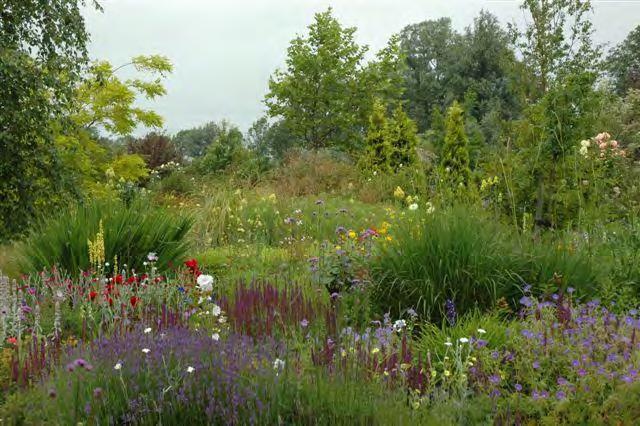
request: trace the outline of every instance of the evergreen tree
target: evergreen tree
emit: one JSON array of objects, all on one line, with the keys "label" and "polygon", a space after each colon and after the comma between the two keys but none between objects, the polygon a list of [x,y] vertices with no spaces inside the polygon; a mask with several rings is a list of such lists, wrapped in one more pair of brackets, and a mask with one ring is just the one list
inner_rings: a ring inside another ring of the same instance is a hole
[{"label": "evergreen tree", "polygon": [[470,174],[469,164],[470,162],[469,155],[468,138],[465,131],[465,125],[463,115],[463,110],[456,101],[448,110],[445,126],[445,137],[441,163],[443,173],[449,181],[457,186],[461,184],[466,186],[469,182]]},{"label": "evergreen tree", "polygon": [[416,164],[418,159],[416,149],[418,141],[416,124],[407,115],[401,105],[398,105],[388,126],[388,143],[391,148],[391,155],[390,164],[392,169],[396,172],[403,167],[410,167]]},{"label": "evergreen tree", "polygon": [[392,170],[390,165],[392,150],[388,140],[388,124],[384,105],[379,101],[375,101],[372,112],[369,118],[369,128],[368,126],[365,142],[365,153],[361,162],[361,167],[366,170],[370,170],[380,173],[388,173]]}]

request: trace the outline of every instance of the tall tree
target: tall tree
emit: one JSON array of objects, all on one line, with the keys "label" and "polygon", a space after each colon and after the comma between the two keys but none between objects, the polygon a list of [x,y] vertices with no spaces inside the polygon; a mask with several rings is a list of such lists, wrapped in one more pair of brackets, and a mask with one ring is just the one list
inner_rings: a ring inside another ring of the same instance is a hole
[{"label": "tall tree", "polygon": [[520,50],[526,65],[533,70],[537,86],[537,95],[525,113],[535,130],[529,133],[521,133],[520,138],[528,138],[524,143],[524,154],[534,160],[526,162],[535,183],[535,221],[539,224],[553,224],[554,204],[558,197],[551,196],[556,192],[560,182],[565,181],[570,171],[563,168],[565,158],[585,135],[593,134],[593,114],[598,104],[594,86],[599,71],[598,60],[602,49],[592,42],[593,26],[589,19],[592,8],[589,0],[524,0],[521,7],[528,18],[528,25],[521,30],[511,25],[510,30],[515,44]]},{"label": "tall tree", "polygon": [[[50,1],[28,0],[3,0],[0,9],[0,239],[7,238],[24,231],[29,223],[39,212],[61,201],[59,194],[64,193],[63,169],[58,165],[58,157],[53,142],[52,121],[59,119],[68,108],[73,97],[73,90],[87,62],[86,46],[88,37],[80,7],[86,3],[82,0],[64,0]],[[99,8],[98,2],[93,1],[93,5]]]},{"label": "tall tree", "polygon": [[359,111],[364,89],[361,83],[363,57],[368,48],[359,46],[355,41],[354,35],[356,28],[344,28],[332,14],[332,9],[316,14],[314,22],[308,28],[309,32],[306,37],[300,36],[294,39],[289,47],[285,71],[278,70],[270,80],[269,85],[270,90],[265,99],[270,116],[284,119],[292,135],[307,147],[314,149],[326,147],[330,145],[347,146],[357,137],[360,130],[361,118]]},{"label": "tall tree", "polygon": [[213,143],[218,138],[221,133],[221,129],[219,124],[215,122],[210,122],[201,126],[179,131],[173,138],[174,143],[183,156],[194,158],[200,157],[204,155],[209,145]]},{"label": "tall tree", "polygon": [[610,75],[613,79],[618,94],[623,95],[630,89],[640,89],[640,25],[638,25],[619,45],[615,47],[608,57],[606,65]]},{"label": "tall tree", "polygon": [[456,55],[460,37],[451,27],[451,20],[447,18],[442,18],[435,21],[426,21],[408,26],[400,32],[400,42],[406,59],[405,86],[405,97],[409,114],[412,118],[418,122],[420,129],[424,130],[430,127],[429,115],[435,106],[447,105],[455,99],[446,91],[453,74],[451,70],[456,61]]}]

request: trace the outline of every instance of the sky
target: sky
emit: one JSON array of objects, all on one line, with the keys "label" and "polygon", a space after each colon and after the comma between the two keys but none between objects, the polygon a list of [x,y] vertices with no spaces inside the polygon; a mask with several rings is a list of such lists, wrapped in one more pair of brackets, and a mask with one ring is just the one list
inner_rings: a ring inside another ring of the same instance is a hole
[{"label": "sky", "polygon": [[[145,54],[163,54],[174,64],[174,71],[165,81],[167,95],[152,102],[141,101],[140,106],[154,109],[165,118],[165,132],[170,134],[208,122],[226,119],[236,124],[244,131],[266,111],[262,101],[268,89],[268,80],[273,71],[283,67],[289,42],[297,35],[304,34],[307,26],[312,23],[314,14],[331,6],[342,25],[358,27],[356,36],[359,43],[368,45],[372,53],[384,47],[390,36],[410,24],[450,16],[454,28],[460,31],[470,24],[482,8],[498,17],[501,23],[523,24],[524,16],[516,0],[212,0],[100,0],[104,10],[99,12],[87,7],[84,11],[87,28],[92,38],[88,50],[93,59],[108,60],[117,66],[126,63],[134,56]],[[595,41],[614,47],[640,22],[640,0],[592,0],[594,8]],[[137,129],[139,135],[146,129]]]}]

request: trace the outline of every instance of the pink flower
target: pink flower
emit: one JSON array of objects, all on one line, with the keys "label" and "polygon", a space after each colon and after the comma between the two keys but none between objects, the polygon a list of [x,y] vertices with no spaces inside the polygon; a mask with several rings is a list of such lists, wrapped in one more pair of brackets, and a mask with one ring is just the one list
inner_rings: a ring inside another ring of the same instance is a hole
[{"label": "pink flower", "polygon": [[611,147],[613,148],[617,148],[618,146],[618,142],[615,140],[614,140],[610,142]]}]

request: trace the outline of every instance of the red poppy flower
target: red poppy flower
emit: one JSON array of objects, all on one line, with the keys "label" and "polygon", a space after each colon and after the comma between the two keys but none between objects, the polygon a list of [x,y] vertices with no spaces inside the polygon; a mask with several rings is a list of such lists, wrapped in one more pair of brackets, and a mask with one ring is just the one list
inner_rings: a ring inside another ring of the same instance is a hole
[{"label": "red poppy flower", "polygon": [[131,306],[135,308],[140,299],[136,296],[132,296],[130,299],[130,302]]},{"label": "red poppy flower", "polygon": [[195,259],[191,259],[184,262],[185,266],[186,266],[193,271],[198,269],[198,264],[196,260]]},{"label": "red poppy flower", "polygon": [[123,276],[120,274],[116,275],[116,276],[114,280],[116,284],[122,284],[123,282]]},{"label": "red poppy flower", "polygon": [[127,279],[127,283],[130,284],[132,284],[136,282],[137,281],[137,277],[132,275],[133,276],[131,276]]},{"label": "red poppy flower", "polygon": [[89,294],[89,299],[92,301],[94,301],[98,293],[95,291],[91,291]]},{"label": "red poppy flower", "polygon": [[16,346],[18,342],[16,337],[11,337],[7,338],[7,343]]}]

